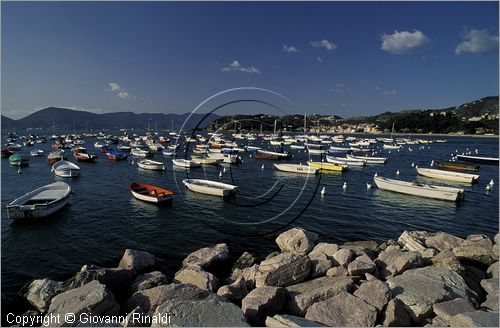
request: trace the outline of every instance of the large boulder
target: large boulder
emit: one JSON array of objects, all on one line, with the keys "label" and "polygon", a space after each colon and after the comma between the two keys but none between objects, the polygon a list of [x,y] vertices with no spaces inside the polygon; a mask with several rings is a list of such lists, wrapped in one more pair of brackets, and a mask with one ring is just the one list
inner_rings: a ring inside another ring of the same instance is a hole
[{"label": "large boulder", "polygon": [[492,247],[488,247],[484,245],[480,242],[472,242],[469,244],[465,244],[462,246],[456,247],[452,250],[454,254],[460,261],[471,262],[476,262],[483,265],[487,266],[491,265],[494,261],[498,261],[493,251]]},{"label": "large boulder", "polygon": [[313,304],[330,298],[342,292],[350,292],[353,288],[354,283],[351,277],[323,277],[301,283],[287,287],[289,298],[287,308],[287,312],[295,315],[302,316],[306,313],[307,309]]},{"label": "large boulder", "polygon": [[343,266],[347,267],[348,264],[354,259],[355,255],[355,253],[351,250],[346,248],[342,248],[337,251],[333,256],[334,260],[334,263],[338,266]]},{"label": "large boulder", "polygon": [[328,270],[332,267],[332,262],[325,253],[315,253],[311,252],[308,256],[310,260],[311,264],[311,269],[310,278],[314,278],[325,275]]},{"label": "large boulder", "polygon": [[271,317],[267,317],[265,323],[266,327],[323,327],[323,325],[316,322],[305,319],[301,317],[290,315],[285,314],[281,315],[276,315]]},{"label": "large boulder", "polygon": [[387,284],[381,281],[376,279],[372,279],[372,280],[362,283],[358,288],[353,294],[355,296],[363,300],[367,303],[373,306],[380,312],[384,309],[385,305],[389,302],[391,294],[391,290]]},{"label": "large boulder", "polygon": [[286,303],[287,297],[287,290],[281,287],[266,286],[260,287],[253,290],[242,300],[241,308],[245,317],[252,325],[259,326],[263,325],[267,316],[271,316],[280,312]]},{"label": "large boulder", "polygon": [[488,277],[493,278],[499,278],[499,262],[497,261],[490,265],[487,270]]},{"label": "large boulder", "polygon": [[245,251],[238,259],[234,264],[232,268],[232,272],[236,269],[240,269],[241,270],[251,266],[255,264],[256,260],[254,256],[250,253]]},{"label": "large boulder", "polygon": [[[119,306],[110,290],[104,285],[96,281],[92,281],[81,287],[70,290],[57,295],[53,298],[47,313],[46,317],[50,317],[59,316],[62,320],[59,322],[50,322],[50,326],[75,326],[79,324],[78,318],[83,313],[90,314],[94,316],[109,316],[118,314]],[[73,322],[67,321],[66,314],[71,313],[78,319]]]},{"label": "large boulder", "polygon": [[248,290],[246,282],[241,277],[231,284],[223,286],[218,289],[217,294],[218,295],[223,298],[233,302],[239,302],[248,294]]},{"label": "large boulder", "polygon": [[242,269],[236,269],[232,272],[230,278],[229,276],[228,283],[230,284],[240,279],[244,280],[246,284],[248,289],[252,289],[255,288],[255,281],[256,275],[259,267],[256,263],[253,266]]},{"label": "large boulder", "polygon": [[212,291],[216,291],[218,284],[218,279],[212,274],[203,270],[200,266],[196,265],[191,265],[182,269],[176,273],[172,282],[182,284],[191,284],[203,289],[206,289]]},{"label": "large boulder", "polygon": [[433,257],[431,260],[432,265],[438,267],[448,268],[456,270],[462,270],[463,268],[459,260],[454,254],[451,250],[444,250],[446,251],[442,251]]},{"label": "large boulder", "polygon": [[377,242],[372,240],[364,240],[360,241],[346,242],[341,246],[341,248],[346,249],[348,249],[352,251],[357,255],[355,256],[367,255],[371,257],[371,258],[375,258],[377,253],[378,253],[379,247]]},{"label": "large boulder", "polygon": [[358,276],[373,272],[376,268],[376,266],[374,262],[366,255],[362,255],[358,257],[348,265],[348,271],[351,276]]},{"label": "large boulder", "polygon": [[346,327],[351,326],[361,327],[374,326],[376,321],[377,311],[374,307],[366,303],[362,300],[346,292],[341,292],[335,296],[326,300],[314,304],[308,309],[305,317],[306,319],[318,322],[328,326],[342,326]]},{"label": "large boulder", "polygon": [[309,258],[305,256],[292,253],[283,253],[268,260],[262,261],[259,266],[255,275],[255,283],[256,287],[269,286],[288,286],[302,281],[309,276],[311,264]]},{"label": "large boulder", "polygon": [[474,304],[478,304],[478,296],[473,290],[469,288],[462,277],[456,272],[450,269],[433,267],[433,266],[408,270],[402,274],[392,278],[387,281],[393,296],[401,300],[406,306],[415,324],[421,323],[432,315],[432,306],[436,303],[454,299],[460,297],[470,301]]},{"label": "large boulder", "polygon": [[314,249],[315,243],[318,239],[318,235],[314,233],[305,230],[301,228],[294,228],[282,233],[276,238],[276,242],[282,252],[289,252],[301,255],[306,255]]},{"label": "large boulder", "polygon": [[377,266],[381,276],[385,278],[396,275],[400,274],[406,270],[417,267],[422,266],[422,258],[419,252],[413,251],[403,251],[397,246],[388,246],[385,251],[381,252],[375,262]]},{"label": "large boulder", "polygon": [[411,232],[405,231],[399,236],[398,243],[402,244],[406,250],[411,251],[422,252],[426,250],[425,239],[432,236],[428,232],[422,231],[413,231]]},{"label": "large boulder", "polygon": [[490,279],[485,279],[481,281],[481,286],[487,292],[486,301],[481,304],[481,307],[488,309],[492,311],[499,311],[499,278],[488,278]]},{"label": "large boulder", "polygon": [[396,298],[389,301],[385,309],[383,316],[383,326],[390,327],[406,327],[412,325],[411,318],[405,309],[405,304],[399,299]]},{"label": "large boulder", "polygon": [[433,312],[439,317],[446,321],[448,321],[455,315],[462,313],[473,311],[475,310],[474,306],[467,300],[462,298],[458,298],[453,300],[437,303],[433,305]]},{"label": "large boulder", "polygon": [[157,260],[155,256],[147,252],[129,249],[126,249],[119,263],[118,269],[119,268],[128,270],[132,270],[138,273],[142,273],[154,270],[157,264]]},{"label": "large boulder", "polygon": [[148,289],[162,285],[167,284],[167,278],[164,274],[159,271],[153,271],[153,272],[142,274],[136,277],[132,284],[130,288],[132,294],[138,291]]},{"label": "large boulder", "polygon": [[219,296],[207,290],[199,288],[193,285],[187,284],[168,284],[136,292],[128,300],[126,304],[126,310],[131,310],[139,306],[146,314],[153,314],[158,306],[165,303],[179,301],[192,301],[208,299],[217,300],[223,300]]},{"label": "large boulder", "polygon": [[326,272],[326,276],[331,277],[336,277],[347,276],[348,274],[348,273],[347,269],[343,266],[338,266],[336,267],[331,268]]},{"label": "large boulder", "polygon": [[435,235],[425,239],[425,243],[427,247],[431,247],[441,252],[451,250],[456,247],[462,246],[465,241],[464,239],[460,238],[444,232],[440,232]]},{"label": "large boulder", "polygon": [[183,327],[248,327],[240,308],[234,304],[229,302],[223,302],[212,299],[205,300],[168,302],[158,306],[154,314],[155,317],[167,317],[169,320],[153,322],[151,327],[168,327],[172,326]]},{"label": "large boulder", "polygon": [[478,310],[474,311],[463,313],[458,314],[450,318],[449,322],[452,327],[499,327],[499,312],[488,312]]},{"label": "large boulder", "polygon": [[334,258],[334,254],[338,251],[339,248],[337,244],[321,242],[317,244],[314,248],[309,254],[309,255],[324,254],[331,260],[335,259]]},{"label": "large boulder", "polygon": [[220,243],[213,246],[209,247],[202,248],[188,255],[183,261],[183,268],[192,265],[197,265],[205,269],[211,266],[213,263],[227,260],[229,256],[229,250],[228,246],[224,243]]},{"label": "large boulder", "polygon": [[50,304],[51,299],[58,293],[58,290],[61,283],[56,281],[46,278],[32,281],[28,287],[27,291],[25,296],[29,303],[35,307],[39,311],[43,313],[46,312]]}]

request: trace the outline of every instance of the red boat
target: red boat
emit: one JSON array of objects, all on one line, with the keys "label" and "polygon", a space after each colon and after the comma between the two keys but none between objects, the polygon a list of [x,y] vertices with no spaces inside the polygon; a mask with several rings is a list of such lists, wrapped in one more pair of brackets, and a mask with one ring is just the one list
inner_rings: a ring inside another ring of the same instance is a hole
[{"label": "red boat", "polygon": [[97,160],[98,156],[93,154],[84,153],[80,152],[75,152],[73,155],[76,160],[79,161],[90,162],[94,162]]},{"label": "red boat", "polygon": [[2,149],[4,150],[1,150],[2,157],[7,157],[7,158],[14,154],[15,153],[17,152],[12,150],[6,149]]}]

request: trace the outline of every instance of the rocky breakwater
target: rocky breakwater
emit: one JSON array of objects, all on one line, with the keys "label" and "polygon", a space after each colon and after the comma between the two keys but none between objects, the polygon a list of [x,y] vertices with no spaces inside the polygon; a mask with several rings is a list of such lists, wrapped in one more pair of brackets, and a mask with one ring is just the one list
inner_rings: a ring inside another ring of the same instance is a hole
[{"label": "rocky breakwater", "polygon": [[[201,249],[188,255],[177,272],[171,278],[158,270],[161,260],[146,252],[126,250],[117,268],[102,268],[87,264],[69,280],[62,282],[46,279],[34,280],[22,294],[33,308],[25,315],[48,317],[69,312],[75,314],[77,320],[70,322],[62,320],[58,325],[71,326],[242,326],[293,327],[302,326],[493,326],[497,327],[499,314],[498,233],[493,240],[483,235],[471,235],[463,239],[443,232],[406,231],[396,240],[390,240],[381,244],[371,241],[348,242],[341,245],[319,242],[317,235],[299,228],[293,228],[279,235],[276,240],[279,249],[260,261],[246,251],[235,263],[231,263],[230,250],[226,244],[219,244]],[[83,322],[79,314],[90,314],[102,318],[123,318],[118,322]],[[233,268],[228,276],[222,276],[217,268],[228,265]],[[167,321],[157,320],[161,317],[168,317]]]}]

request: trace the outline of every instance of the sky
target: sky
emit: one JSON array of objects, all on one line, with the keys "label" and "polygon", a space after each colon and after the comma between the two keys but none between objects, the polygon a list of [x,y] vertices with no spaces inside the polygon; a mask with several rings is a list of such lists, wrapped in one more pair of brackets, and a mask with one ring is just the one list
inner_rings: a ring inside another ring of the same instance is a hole
[{"label": "sky", "polygon": [[[90,111],[98,113],[122,111],[173,113],[190,112],[206,99],[225,90],[241,87],[262,88],[273,92],[255,91],[230,93],[212,99],[204,108],[209,110],[229,99],[249,98],[279,103],[287,97],[286,113],[331,114],[347,117],[408,109],[444,108],[492,95],[498,95],[498,2],[277,2],[219,2],[215,3],[187,2],[1,2],[1,110],[3,115],[18,119],[49,105]],[[249,113],[263,111],[257,104],[238,104],[222,108],[228,113]]]}]

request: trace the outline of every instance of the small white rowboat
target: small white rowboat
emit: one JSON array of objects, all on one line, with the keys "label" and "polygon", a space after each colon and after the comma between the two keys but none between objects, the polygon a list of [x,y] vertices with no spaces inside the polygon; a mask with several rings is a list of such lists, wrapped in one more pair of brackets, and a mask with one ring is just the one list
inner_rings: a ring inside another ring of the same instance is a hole
[{"label": "small white rowboat", "polygon": [[459,182],[468,183],[474,183],[479,179],[480,175],[474,174],[470,174],[452,171],[424,168],[417,168],[417,171],[420,175],[432,178],[443,180]]},{"label": "small white rowboat", "polygon": [[160,162],[147,159],[142,159],[144,160],[139,160],[137,163],[140,168],[148,170],[159,170],[157,171],[165,170],[165,166],[163,162]]},{"label": "small white rowboat", "polygon": [[53,165],[51,171],[56,175],[62,177],[76,177],[80,175],[80,168],[76,165],[75,164],[68,161],[62,160],[60,160]]},{"label": "small white rowboat", "polygon": [[205,194],[223,197],[229,196],[236,191],[237,187],[233,185],[209,180],[197,179],[186,179],[182,181],[186,187],[192,191]]},{"label": "small white rowboat", "polygon": [[320,173],[318,168],[314,168],[309,166],[293,164],[277,164],[275,163],[274,165],[277,169],[281,171],[294,173],[309,174],[316,174]]}]

